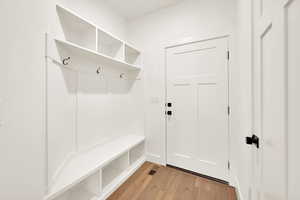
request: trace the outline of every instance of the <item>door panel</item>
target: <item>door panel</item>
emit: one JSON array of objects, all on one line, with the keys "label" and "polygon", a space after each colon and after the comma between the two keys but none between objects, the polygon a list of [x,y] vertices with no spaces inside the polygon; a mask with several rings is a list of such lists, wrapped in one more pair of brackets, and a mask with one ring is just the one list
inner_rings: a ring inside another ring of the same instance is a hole
[{"label": "door panel", "polygon": [[267,17],[271,17],[270,16],[272,12],[272,5],[274,2],[274,0],[260,0],[261,2],[261,9],[260,7],[261,12],[261,16]]},{"label": "door panel", "polygon": [[299,54],[300,38],[299,39],[300,33],[299,23],[300,17],[300,0],[292,0],[287,2],[285,6],[285,25],[286,29],[285,31],[287,58],[286,56],[287,74],[286,72],[287,78],[287,111],[288,127],[287,125],[288,137],[288,149],[289,155],[288,160],[288,168],[289,172],[288,180],[289,190],[288,192],[289,196],[288,200],[296,200],[300,199],[300,189],[299,179],[300,175],[299,171],[300,167],[300,162],[299,155],[300,149],[299,145],[300,135],[300,127],[299,118],[300,108],[299,104],[300,100],[300,78],[300,58]]},{"label": "door panel", "polygon": [[223,38],[190,44],[167,49],[167,98],[168,102],[172,102],[172,107],[167,109],[173,111],[172,115],[167,117],[167,163],[179,167],[224,180],[228,180],[228,170],[227,166],[228,158],[228,116],[227,112],[228,100],[227,54],[227,39]]},{"label": "door panel", "polygon": [[276,183],[273,179],[277,172],[277,168],[272,166],[277,162],[276,158],[277,154],[274,154],[276,147],[276,138],[273,134],[277,132],[278,126],[274,125],[274,115],[278,115],[277,105],[275,100],[276,96],[276,88],[272,87],[273,85],[273,81],[277,81],[273,77],[274,70],[272,68],[272,51],[273,43],[272,39],[273,33],[272,27],[269,28],[261,39],[261,59],[262,63],[261,68],[262,72],[261,77],[262,77],[261,82],[262,91],[261,102],[261,130],[259,134],[261,139],[261,146],[262,146],[260,154],[259,166],[261,171],[260,178],[261,178],[260,187],[264,187],[264,197],[260,199],[276,199],[276,195],[273,191]]},{"label": "door panel", "polygon": [[[254,0],[254,15],[254,75],[253,79],[254,93],[254,132],[260,139],[260,149],[253,147],[254,157],[254,189],[253,200],[286,200],[286,152],[285,111],[285,81],[284,50],[283,35],[284,29],[283,22],[282,1],[271,1],[265,0],[261,5],[261,0]],[[258,10],[263,10],[262,15],[258,14]]]}]

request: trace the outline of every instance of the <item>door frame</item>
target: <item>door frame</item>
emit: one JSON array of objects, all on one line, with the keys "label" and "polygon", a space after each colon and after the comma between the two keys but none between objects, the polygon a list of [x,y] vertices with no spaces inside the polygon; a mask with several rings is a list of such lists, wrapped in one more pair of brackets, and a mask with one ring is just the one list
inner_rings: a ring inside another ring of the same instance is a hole
[{"label": "door frame", "polygon": [[[232,60],[230,58],[232,54],[232,39],[230,34],[219,34],[201,38],[184,38],[173,42],[169,42],[164,45],[164,91],[165,95],[164,96],[164,103],[165,105],[167,102],[167,50],[170,48],[187,45],[202,42],[219,39],[227,39],[227,50],[229,53],[229,58],[227,61],[227,79],[228,105],[230,109],[231,107],[231,87],[230,80],[231,68],[230,68]],[[228,162],[228,170],[229,184],[231,185],[235,185],[233,180],[232,182],[232,180],[230,163],[232,163],[231,154],[231,127],[230,129],[231,119],[230,111],[229,109],[229,114],[227,119],[228,129]],[[167,116],[165,116],[164,119],[164,141],[164,148],[163,165],[167,167],[167,154],[168,142],[167,135],[168,137],[167,128]],[[164,104],[164,106],[164,113],[166,108]]]}]

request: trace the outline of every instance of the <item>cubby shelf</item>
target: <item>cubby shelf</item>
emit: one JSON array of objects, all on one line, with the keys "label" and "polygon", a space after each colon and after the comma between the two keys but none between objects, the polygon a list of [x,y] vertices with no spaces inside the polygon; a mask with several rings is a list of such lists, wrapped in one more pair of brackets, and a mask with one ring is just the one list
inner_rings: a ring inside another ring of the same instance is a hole
[{"label": "cubby shelf", "polygon": [[[51,188],[48,194],[45,198],[47,200],[51,200],[56,198],[61,195],[65,192],[78,184],[86,179],[90,176],[103,168],[115,160],[122,155],[126,153],[128,154],[130,150],[134,148],[145,141],[145,137],[136,135],[129,135],[117,139],[111,142],[92,149],[88,151],[80,153],[72,158],[64,167],[57,179]],[[110,188],[114,187],[117,183],[119,183],[130,175],[132,171],[136,169],[145,159],[141,156],[140,160],[135,163],[131,165],[128,164],[129,168],[124,169],[116,178],[121,180],[117,181],[112,180],[113,182],[106,187],[104,195],[109,193]]]},{"label": "cubby shelf", "polygon": [[138,66],[131,64],[126,63],[121,61],[97,52],[80,46],[76,44],[66,41],[61,40],[59,39],[55,39],[55,42],[63,48],[65,48],[65,50],[78,54],[86,58],[86,59],[93,60],[99,64],[101,64],[113,67],[117,67],[122,69],[133,70],[140,70],[140,68]]},{"label": "cubby shelf", "polygon": [[129,44],[107,32],[93,23],[74,12],[60,5],[56,5],[56,9],[64,32],[65,40],[55,39],[55,41],[68,50],[75,51],[81,55],[84,56],[95,58],[97,63],[109,66],[118,67],[129,70],[140,70],[141,61],[140,57],[141,53]]},{"label": "cubby shelf", "polygon": [[133,47],[127,44],[125,44],[125,62],[128,63],[135,65],[140,65],[141,60],[140,56],[141,58],[141,53]]},{"label": "cubby shelf", "polygon": [[67,41],[68,41],[72,42],[89,49],[96,50],[96,26],[92,23],[73,12],[68,9],[58,5],[56,7],[57,12],[64,35]]},{"label": "cubby shelf", "polygon": [[104,200],[108,198],[113,192],[116,189],[123,183],[146,161],[146,159],[144,156],[142,157],[130,166],[127,170],[123,172],[118,176],[109,184],[104,188],[103,187],[102,195],[96,200]]}]

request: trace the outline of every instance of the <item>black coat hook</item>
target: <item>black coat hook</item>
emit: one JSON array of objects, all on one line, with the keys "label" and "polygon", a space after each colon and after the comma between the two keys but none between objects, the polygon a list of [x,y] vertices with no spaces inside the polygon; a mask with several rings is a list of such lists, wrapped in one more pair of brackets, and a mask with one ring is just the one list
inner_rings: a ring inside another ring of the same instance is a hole
[{"label": "black coat hook", "polygon": [[96,71],[97,74],[100,74],[101,72],[101,67],[98,67]]},{"label": "black coat hook", "polygon": [[66,59],[65,57],[62,61],[63,65],[68,65],[70,63],[68,61],[72,58],[68,57]]}]

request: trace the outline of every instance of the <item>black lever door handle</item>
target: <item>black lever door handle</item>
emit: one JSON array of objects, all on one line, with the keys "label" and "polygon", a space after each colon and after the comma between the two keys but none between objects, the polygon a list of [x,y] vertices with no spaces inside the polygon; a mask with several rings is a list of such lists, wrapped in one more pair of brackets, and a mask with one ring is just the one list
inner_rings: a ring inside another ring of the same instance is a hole
[{"label": "black lever door handle", "polygon": [[255,145],[258,149],[260,146],[259,141],[259,137],[257,137],[257,136],[253,134],[252,137],[246,137],[246,144],[250,145],[255,144]]},{"label": "black lever door handle", "polygon": [[172,115],[172,111],[167,111],[166,114],[170,116]]},{"label": "black lever door handle", "polygon": [[254,144],[253,143],[252,137],[246,137],[246,144],[250,145]]}]

